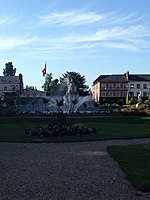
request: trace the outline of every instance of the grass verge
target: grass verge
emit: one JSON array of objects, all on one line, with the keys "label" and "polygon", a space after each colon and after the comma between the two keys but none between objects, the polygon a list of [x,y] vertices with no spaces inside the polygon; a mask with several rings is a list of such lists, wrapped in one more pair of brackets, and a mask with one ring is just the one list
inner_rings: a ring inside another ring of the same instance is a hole
[{"label": "grass verge", "polygon": [[65,142],[88,141],[105,140],[112,139],[128,139],[137,138],[150,137],[150,126],[144,124],[150,124],[150,117],[136,117],[114,116],[104,117],[98,116],[68,116],[67,121],[71,123],[81,123],[85,125],[90,128],[96,128],[97,132],[96,134],[88,135],[68,136],[50,137],[40,138],[32,136],[25,135],[25,129],[36,127],[40,126],[41,124],[48,123],[53,120],[53,117],[33,116],[19,116],[15,117],[2,117],[0,121],[0,141],[3,142],[59,142]]},{"label": "grass verge", "polygon": [[145,192],[150,192],[150,158],[150,145],[149,147],[146,143],[145,145],[137,145],[117,146],[112,146],[107,148],[108,151],[111,156],[114,160],[118,162],[123,171],[126,173],[127,177],[134,187],[138,190]]}]

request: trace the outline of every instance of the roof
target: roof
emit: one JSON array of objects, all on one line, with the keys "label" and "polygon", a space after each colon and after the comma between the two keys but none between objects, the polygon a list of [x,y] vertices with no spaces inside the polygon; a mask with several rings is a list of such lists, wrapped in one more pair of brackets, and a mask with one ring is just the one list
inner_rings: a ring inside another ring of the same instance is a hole
[{"label": "roof", "polygon": [[127,81],[124,75],[120,75],[122,74],[118,75],[117,74],[115,75],[101,75],[92,83],[95,84],[97,82],[127,82]]},{"label": "roof", "polygon": [[19,84],[20,82],[19,76],[0,76],[0,84]]},{"label": "roof", "polygon": [[93,83],[93,85],[97,83],[98,82],[117,82],[115,83],[120,82],[118,83],[122,82],[135,81],[150,81],[150,74],[129,74],[129,76],[128,80],[126,79],[125,74],[114,74],[112,75],[100,75]]},{"label": "roof", "polygon": [[129,74],[129,81],[150,81],[150,74]]}]

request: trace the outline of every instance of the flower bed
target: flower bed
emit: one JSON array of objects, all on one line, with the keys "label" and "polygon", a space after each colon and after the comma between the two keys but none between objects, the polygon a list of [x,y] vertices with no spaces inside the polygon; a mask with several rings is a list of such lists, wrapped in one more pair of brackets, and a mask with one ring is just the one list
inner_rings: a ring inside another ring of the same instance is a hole
[{"label": "flower bed", "polygon": [[96,129],[94,128],[88,128],[86,127],[82,124],[66,125],[61,126],[54,124],[56,125],[51,125],[45,124],[47,125],[43,125],[37,128],[34,128],[25,130],[25,134],[27,135],[38,136],[44,136],[48,137],[57,136],[64,136],[81,135],[85,135],[94,134],[96,133]]}]

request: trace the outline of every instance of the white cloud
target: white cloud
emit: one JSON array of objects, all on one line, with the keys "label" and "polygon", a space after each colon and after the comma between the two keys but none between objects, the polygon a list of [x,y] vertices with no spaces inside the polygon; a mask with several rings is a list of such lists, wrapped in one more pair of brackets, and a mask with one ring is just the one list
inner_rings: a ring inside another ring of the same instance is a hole
[{"label": "white cloud", "polygon": [[0,16],[0,26],[8,24],[13,20],[7,15],[7,16],[2,17],[2,19]]},{"label": "white cloud", "polygon": [[97,14],[93,12],[69,11],[65,12],[59,12],[53,13],[49,15],[41,17],[40,16],[41,21],[45,23],[49,23],[58,25],[63,26],[70,26],[81,25],[88,24],[92,23],[97,22],[103,19],[103,15]]},{"label": "white cloud", "polygon": [[120,25],[126,24],[130,24],[139,22],[143,22],[141,21],[144,20],[145,17],[143,16],[137,16],[133,13],[126,14],[122,13],[112,12],[110,13],[103,13],[104,18],[103,25],[115,25],[122,24]]},{"label": "white cloud", "polygon": [[133,44],[120,43],[116,42],[117,43],[113,42],[108,42],[110,43],[104,43],[101,45],[108,48],[123,49],[124,49],[132,51],[138,51],[139,49]]},{"label": "white cloud", "polygon": [[12,24],[14,25],[17,21],[18,23],[21,18],[22,17],[18,15],[17,17],[10,15],[6,15],[4,16],[0,16],[0,27],[4,26],[8,27],[7,26]]},{"label": "white cloud", "polygon": [[34,37],[30,38],[26,37],[20,38],[16,37],[18,38],[5,38],[1,39],[0,37],[0,48],[7,49],[16,47],[21,46],[27,45],[28,44],[36,40],[36,38]]}]

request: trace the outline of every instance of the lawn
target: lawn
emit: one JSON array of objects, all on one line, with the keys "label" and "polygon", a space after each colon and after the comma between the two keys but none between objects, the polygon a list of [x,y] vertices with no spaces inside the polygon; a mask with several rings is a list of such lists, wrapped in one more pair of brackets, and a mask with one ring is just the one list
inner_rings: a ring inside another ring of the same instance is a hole
[{"label": "lawn", "polygon": [[77,136],[51,137],[40,138],[26,135],[24,134],[26,129],[34,127],[37,127],[42,124],[47,123],[53,120],[53,117],[33,116],[17,116],[15,117],[1,117],[0,124],[0,141],[3,142],[42,142],[40,141],[49,142],[65,142],[84,141],[105,140],[110,139],[139,138],[146,137],[150,137],[150,126],[149,128],[150,121],[150,117],[133,117],[117,116],[68,116],[67,121],[71,123],[81,123],[91,128],[96,128],[97,132],[96,134],[90,135]]},{"label": "lawn", "polygon": [[124,172],[126,173],[127,177],[134,187],[139,190],[145,192],[150,192],[150,146],[146,145],[136,145],[120,146],[116,146],[108,147],[107,149],[109,153],[113,158],[115,160],[118,162]]}]

